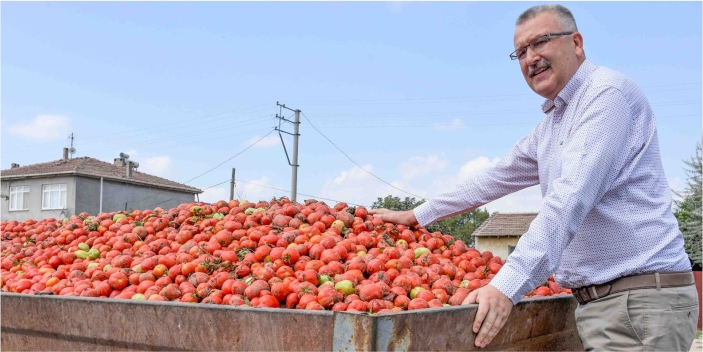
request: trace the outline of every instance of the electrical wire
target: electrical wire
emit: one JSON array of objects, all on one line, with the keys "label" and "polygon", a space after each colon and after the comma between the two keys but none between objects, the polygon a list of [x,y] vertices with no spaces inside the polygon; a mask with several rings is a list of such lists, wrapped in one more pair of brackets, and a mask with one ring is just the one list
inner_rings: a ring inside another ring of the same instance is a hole
[{"label": "electrical wire", "polygon": [[[341,104],[374,103],[379,103],[402,104],[412,102],[418,102],[424,100],[454,100],[477,99],[480,101],[487,98],[498,98],[521,97],[534,97],[534,94],[525,93],[525,94],[479,95],[456,97],[421,98],[406,98],[384,99],[368,99],[346,100],[329,100],[297,101],[293,101],[290,103],[304,103],[307,105],[320,105],[320,103],[335,105]],[[643,89],[668,87],[694,85],[701,85],[703,82],[693,82],[695,83],[672,84],[648,86],[640,87]],[[685,88],[670,90],[651,91],[654,92],[662,92],[684,90],[691,90],[700,89],[703,87],[695,87],[691,88]],[[509,100],[524,100],[522,99],[506,99]]]},{"label": "electrical wire", "polygon": [[[273,132],[273,128],[269,133],[255,142],[231,157],[216,166],[205,172],[185,182],[182,182],[182,184],[186,184],[212,171],[216,169],[225,163],[231,160],[237,156],[241,154],[255,145]],[[138,203],[150,198],[166,192],[165,190],[161,192],[155,193],[151,195],[136,201],[132,200],[126,203],[133,203],[137,202]]]},{"label": "electrical wire", "polygon": [[418,198],[422,198],[422,197],[406,191],[401,189],[382,179],[373,173],[366,170],[353,160],[349,156],[349,155],[342,150],[327,137],[314,126],[304,113],[301,113],[311,126],[322,136],[329,141],[332,145],[349,159],[353,163],[363,171],[371,175],[380,181],[390,186],[395,189]]},{"label": "electrical wire", "polygon": [[198,178],[203,176],[208,173],[218,168],[227,162],[251,148],[268,136],[275,130],[273,128],[269,133],[265,135],[238,153],[227,159],[216,166],[201,174],[193,178],[183,183],[186,184]]},{"label": "electrical wire", "polygon": [[[236,129],[242,126],[246,126],[255,124],[265,122],[266,119],[258,118],[251,120],[243,121],[230,124],[222,125],[215,127],[207,129],[200,130],[195,133],[189,132],[189,133],[161,138],[152,140],[149,140],[145,142],[139,142],[134,144],[130,144],[130,148],[131,148],[158,143],[165,141],[169,141],[180,138],[190,138],[194,136],[206,134],[210,133],[213,131],[224,131],[223,127],[228,127]],[[97,149],[93,149],[92,152],[97,152],[102,151],[113,150],[116,148],[113,146],[109,147],[101,148]]]},{"label": "electrical wire", "polygon": [[[163,127],[163,123],[159,125],[149,126],[144,126],[137,129],[129,130],[107,134],[94,136],[92,138],[84,139],[83,142],[97,140],[101,142],[105,141],[104,137],[111,137],[117,135],[138,131],[143,131],[146,129],[150,129]],[[195,118],[195,120],[200,120],[214,117],[222,115],[229,114],[259,107],[270,104],[262,104],[250,107],[227,112],[204,116]],[[54,145],[64,144],[66,142],[48,142],[44,143],[34,143],[30,145],[4,148],[8,150],[17,149],[24,149],[28,147],[32,147]],[[188,125],[179,127],[178,128],[188,127],[195,124],[200,124],[201,122],[193,123],[194,118],[187,118],[189,119],[173,122],[169,122],[169,125],[172,125],[184,123],[189,123]],[[254,111],[247,112],[243,114],[249,114],[269,109],[267,108]],[[247,115],[239,115],[239,117],[243,117]]]},{"label": "electrical wire", "polygon": [[224,136],[220,137],[213,138],[209,138],[206,140],[201,140],[193,142],[189,142],[185,143],[182,141],[178,141],[178,144],[160,147],[143,150],[140,150],[140,152],[144,152],[164,149],[171,148],[178,146],[185,146],[198,145],[209,142],[222,139],[229,138],[240,135],[248,134],[252,132],[256,132],[270,129],[270,127],[264,127],[266,128],[261,128],[253,130],[246,131],[241,133],[233,134],[228,134]]},{"label": "electrical wire", "polygon": [[[292,191],[264,185],[263,185],[248,181],[237,179],[231,179],[231,178],[224,181],[208,187],[204,188],[203,187],[203,191],[220,185],[229,182],[233,180],[236,182],[240,182],[250,184],[261,187],[280,191],[285,192],[290,192]],[[339,203],[343,202],[350,205],[359,206],[364,206],[362,205],[349,202],[332,199],[313,195],[298,192],[297,194],[318,199],[333,201]]]}]

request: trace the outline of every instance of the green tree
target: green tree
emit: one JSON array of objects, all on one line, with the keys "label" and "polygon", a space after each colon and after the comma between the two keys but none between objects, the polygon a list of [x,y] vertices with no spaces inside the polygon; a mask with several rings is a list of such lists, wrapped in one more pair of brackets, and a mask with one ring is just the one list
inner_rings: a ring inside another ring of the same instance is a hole
[{"label": "green tree", "polygon": [[[449,218],[438,221],[428,226],[427,229],[433,232],[438,231],[444,234],[452,235],[454,238],[463,240],[468,246],[473,247],[474,243],[474,238],[470,235],[490,216],[489,212],[485,209],[478,208]],[[379,198],[372,204],[371,209],[384,208],[399,211],[411,210],[423,203],[425,199],[419,200],[414,197],[406,197],[402,199],[396,196],[389,195],[383,198]]]},{"label": "green tree", "polygon": [[702,228],[702,214],[701,201],[703,168],[702,157],[702,146],[699,142],[696,147],[695,156],[688,161],[683,161],[686,165],[687,183],[686,188],[682,194],[678,194],[682,199],[675,202],[676,206],[675,214],[685,241],[685,248],[695,270],[701,270],[701,260],[702,244],[701,240]]},{"label": "green tree", "polygon": [[377,198],[377,201],[374,202],[371,207],[372,209],[381,208],[385,208],[390,210],[401,211],[410,210],[418,206],[424,202],[424,200],[418,200],[414,197],[405,197],[405,199],[402,199],[396,196],[389,195],[384,198]]}]

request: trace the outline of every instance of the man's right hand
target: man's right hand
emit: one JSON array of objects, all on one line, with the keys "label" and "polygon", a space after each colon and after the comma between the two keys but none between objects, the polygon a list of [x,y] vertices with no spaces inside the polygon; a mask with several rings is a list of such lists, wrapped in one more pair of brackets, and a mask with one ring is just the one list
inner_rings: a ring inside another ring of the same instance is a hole
[{"label": "man's right hand", "polygon": [[369,211],[369,214],[384,221],[409,226],[417,226],[418,222],[412,210],[404,211],[394,211],[383,208],[373,209]]}]

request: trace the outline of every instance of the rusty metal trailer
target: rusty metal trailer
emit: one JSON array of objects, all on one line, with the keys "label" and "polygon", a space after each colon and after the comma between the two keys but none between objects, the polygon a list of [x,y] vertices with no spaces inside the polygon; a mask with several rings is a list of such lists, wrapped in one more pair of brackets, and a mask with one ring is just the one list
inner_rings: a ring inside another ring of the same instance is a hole
[{"label": "rusty metal trailer", "polygon": [[[3,350],[202,350],[275,351],[281,350],[328,351],[445,351],[464,351],[479,350],[474,345],[475,336],[470,327],[476,313],[477,305],[439,308],[379,315],[360,313],[254,308],[168,302],[29,295],[0,293],[1,313],[0,336]],[[515,306],[505,327],[485,350],[546,350],[573,351],[584,350],[575,328],[574,312],[577,302],[570,296],[527,299]]]}]

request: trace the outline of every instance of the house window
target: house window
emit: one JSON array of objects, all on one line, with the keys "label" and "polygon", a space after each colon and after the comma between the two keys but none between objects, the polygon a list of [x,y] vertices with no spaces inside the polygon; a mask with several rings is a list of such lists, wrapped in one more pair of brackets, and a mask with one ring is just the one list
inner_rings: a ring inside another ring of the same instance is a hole
[{"label": "house window", "polygon": [[508,246],[508,255],[509,255],[513,252],[516,247],[517,246],[509,245]]},{"label": "house window", "polygon": [[54,184],[50,185],[43,185],[42,198],[42,210],[53,209],[61,209],[65,208],[66,204],[66,199],[67,189],[66,184]]},{"label": "house window", "polygon": [[10,203],[9,210],[28,210],[27,205],[28,207],[28,200],[29,186],[17,186],[15,187],[10,187]]}]

